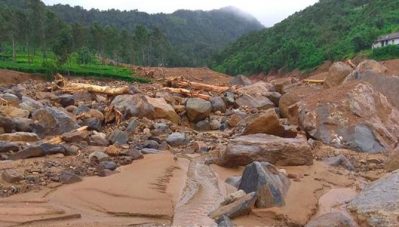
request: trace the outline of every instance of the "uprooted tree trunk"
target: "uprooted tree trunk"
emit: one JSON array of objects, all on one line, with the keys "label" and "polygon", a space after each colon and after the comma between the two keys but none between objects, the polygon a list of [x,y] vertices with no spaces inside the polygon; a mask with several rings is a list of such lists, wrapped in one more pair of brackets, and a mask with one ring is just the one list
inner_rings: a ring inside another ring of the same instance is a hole
[{"label": "uprooted tree trunk", "polygon": [[231,88],[229,87],[223,86],[219,86],[211,85],[203,83],[187,81],[181,78],[174,78],[176,79],[171,79],[166,82],[166,86],[168,87],[177,88],[185,88],[189,89],[205,91],[209,92],[213,92],[222,93],[227,91]]},{"label": "uprooted tree trunk", "polygon": [[210,100],[211,96],[191,91],[187,89],[181,88],[174,88],[166,87],[162,89],[164,90],[173,93],[181,94],[182,95],[187,97],[191,97],[200,98],[206,100]]},{"label": "uprooted tree trunk", "polygon": [[58,74],[57,74],[55,78],[55,83],[57,87],[63,91],[68,92],[86,91],[90,92],[103,94],[115,96],[118,95],[127,94],[130,92],[128,86],[116,87],[105,86],[101,86],[83,83],[75,83],[67,81],[62,75]]}]

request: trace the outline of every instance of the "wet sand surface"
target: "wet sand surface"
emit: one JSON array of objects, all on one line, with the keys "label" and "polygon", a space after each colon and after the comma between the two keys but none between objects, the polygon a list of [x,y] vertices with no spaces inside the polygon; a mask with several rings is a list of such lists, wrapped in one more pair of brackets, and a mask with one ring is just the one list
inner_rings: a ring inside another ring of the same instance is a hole
[{"label": "wet sand surface", "polygon": [[[78,183],[47,190],[22,194],[0,200],[0,226],[125,226],[140,225],[207,226],[213,226],[217,225],[206,215],[211,211],[219,206],[224,197],[237,189],[223,182],[229,177],[242,174],[243,168],[228,169],[215,165],[205,165],[203,157],[197,155],[176,159],[169,151],[158,154],[145,156],[145,159],[137,161],[130,165],[119,169],[119,173],[104,178],[96,177],[87,178]],[[234,219],[235,224],[241,226],[285,226],[291,224],[305,225],[311,218],[322,215],[331,211],[340,211],[345,212],[343,205],[357,194],[353,186],[356,182],[344,175],[337,174],[322,162],[315,162],[313,166],[283,167],[288,174],[301,176],[299,181],[292,180],[286,199],[286,206],[266,209],[254,209],[251,214]]]},{"label": "wet sand surface", "polygon": [[61,187],[51,190],[23,194],[0,200],[1,205],[0,212],[0,226],[14,226],[18,225],[35,226],[125,226],[139,224],[163,224],[170,225],[173,219],[174,209],[185,184],[188,161],[183,159],[175,161],[172,154],[165,152],[157,155],[148,155],[143,159],[125,167],[120,168],[119,173],[103,178],[95,177],[87,178],[78,183]]}]

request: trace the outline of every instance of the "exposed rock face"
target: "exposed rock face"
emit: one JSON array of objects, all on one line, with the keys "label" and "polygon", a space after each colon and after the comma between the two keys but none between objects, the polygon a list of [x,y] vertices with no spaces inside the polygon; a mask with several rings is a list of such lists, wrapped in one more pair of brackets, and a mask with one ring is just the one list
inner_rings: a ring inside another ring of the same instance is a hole
[{"label": "exposed rock face", "polygon": [[320,216],[311,220],[305,227],[356,227],[359,226],[355,223],[349,218],[343,214],[338,212],[334,212],[336,213],[328,213]]},{"label": "exposed rock face", "polygon": [[279,101],[279,107],[281,116],[288,119],[291,124],[298,125],[298,108],[297,103],[301,100],[308,96],[312,95],[316,92],[321,90],[313,87],[304,86],[306,87],[298,87],[290,89],[287,93],[282,96]]},{"label": "exposed rock face", "polygon": [[111,105],[112,105],[123,114],[126,119],[133,117],[146,117],[150,119],[160,119],[164,118],[176,123],[180,122],[180,118],[175,111],[171,105],[167,104],[163,98],[152,98],[139,94],[134,95],[119,95],[112,101]]},{"label": "exposed rock face", "polygon": [[56,135],[65,133],[75,129],[79,127],[75,120],[66,113],[62,111],[55,108],[46,107],[41,109],[36,110],[32,115],[32,119],[37,123],[34,131],[40,135]]},{"label": "exposed rock face", "polygon": [[212,106],[210,102],[199,98],[189,98],[186,104],[187,117],[188,117],[190,121],[194,122],[198,122],[207,118],[211,112],[212,108]]},{"label": "exposed rock face", "polygon": [[367,187],[350,203],[348,207],[353,213],[357,215],[358,220],[365,220],[367,226],[399,226],[399,220],[398,218],[399,214],[399,195],[398,191],[399,185],[399,171],[396,171],[378,180]]},{"label": "exposed rock face", "polygon": [[[265,112],[255,117],[250,120],[245,129],[243,134],[245,135],[261,133],[273,135],[281,137],[289,137],[293,134],[291,133],[286,132],[285,128],[281,123],[279,119],[279,117],[274,109],[270,109]],[[297,135],[293,135],[294,138]]]},{"label": "exposed rock face", "polygon": [[387,68],[380,63],[373,60],[366,60],[360,64],[353,73],[352,73],[345,79],[344,83],[348,83],[352,81],[364,81],[370,83],[376,90],[385,95],[388,99],[390,103],[398,109],[399,109],[399,92],[397,88],[399,87],[399,76],[387,75]]},{"label": "exposed rock face", "polygon": [[380,152],[384,150],[392,150],[396,145],[398,141],[399,129],[399,111],[392,107],[385,96],[373,89],[371,85],[360,83],[352,83],[336,88],[333,93],[330,89],[316,93],[312,97],[308,97],[301,101],[299,112],[299,118],[300,126],[312,137],[325,143],[326,144],[340,148],[346,148],[363,152]]},{"label": "exposed rock face", "polygon": [[242,136],[231,140],[226,149],[221,155],[220,160],[220,164],[228,167],[245,166],[255,161],[266,162],[278,165],[311,165],[313,162],[313,158],[310,147],[305,139],[297,138],[282,138],[270,135],[262,134],[253,134],[255,135]]},{"label": "exposed rock face", "polygon": [[217,220],[224,216],[231,218],[233,218],[244,215],[249,214],[256,201],[256,193],[253,192],[246,195],[235,201],[234,202],[227,205],[221,207],[213,211],[208,216],[214,219]]},{"label": "exposed rock face", "polygon": [[343,62],[336,62],[329,68],[329,72],[327,77],[325,81],[325,86],[328,88],[334,87],[340,85],[345,79],[353,70],[349,65]]},{"label": "exposed rock face", "polygon": [[277,168],[269,163],[265,162],[253,162],[246,167],[243,173],[240,184],[238,189],[243,190],[247,193],[256,192],[256,207],[261,208],[268,208],[278,206],[285,206],[285,197],[288,191],[290,184],[289,179],[283,174],[279,172]]}]

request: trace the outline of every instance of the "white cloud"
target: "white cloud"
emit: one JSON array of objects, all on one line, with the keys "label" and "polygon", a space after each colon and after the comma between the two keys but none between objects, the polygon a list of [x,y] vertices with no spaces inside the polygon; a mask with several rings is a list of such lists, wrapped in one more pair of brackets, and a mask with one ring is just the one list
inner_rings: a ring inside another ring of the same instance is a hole
[{"label": "white cloud", "polygon": [[47,4],[55,4],[59,3],[64,4],[69,4],[73,6],[78,5],[88,9],[95,8],[103,10],[113,8],[123,10],[130,10],[137,9],[140,11],[151,13],[160,13],[158,12],[171,13],[178,9],[192,9],[190,10],[201,9],[206,10],[215,9],[227,6],[234,6],[253,15],[266,26],[270,26],[282,20],[290,15],[311,5],[317,2],[319,0],[167,0],[110,0],[95,0],[43,0]]}]

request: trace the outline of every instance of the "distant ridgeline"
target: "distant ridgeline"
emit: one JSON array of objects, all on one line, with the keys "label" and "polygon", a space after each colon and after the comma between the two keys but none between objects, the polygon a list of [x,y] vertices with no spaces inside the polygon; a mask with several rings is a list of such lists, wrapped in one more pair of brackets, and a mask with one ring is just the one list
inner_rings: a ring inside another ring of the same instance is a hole
[{"label": "distant ridgeline", "polygon": [[340,60],[353,57],[358,54],[373,57],[381,57],[381,59],[392,57],[399,57],[399,47],[392,46],[372,51],[371,47],[378,36],[395,32],[399,32],[399,0],[321,0],[314,5],[294,14],[273,27],[246,35],[235,42],[215,57],[211,66],[218,71],[233,74],[248,74],[262,72],[268,72],[275,69],[311,69],[326,60]]},{"label": "distant ridgeline", "polygon": [[[203,66],[207,64],[210,57],[244,34],[262,29],[262,25],[254,18],[230,7],[211,11],[194,11],[180,10],[170,14],[151,14],[135,11],[125,11],[111,10],[105,11],[93,10],[86,10],[80,7],[72,7],[65,5],[45,6],[40,0],[0,0],[0,47],[13,46],[31,51],[50,50],[56,45],[63,45],[61,52],[87,50],[98,55],[119,62],[139,65],[192,66]],[[64,44],[70,44],[69,48]]]}]

